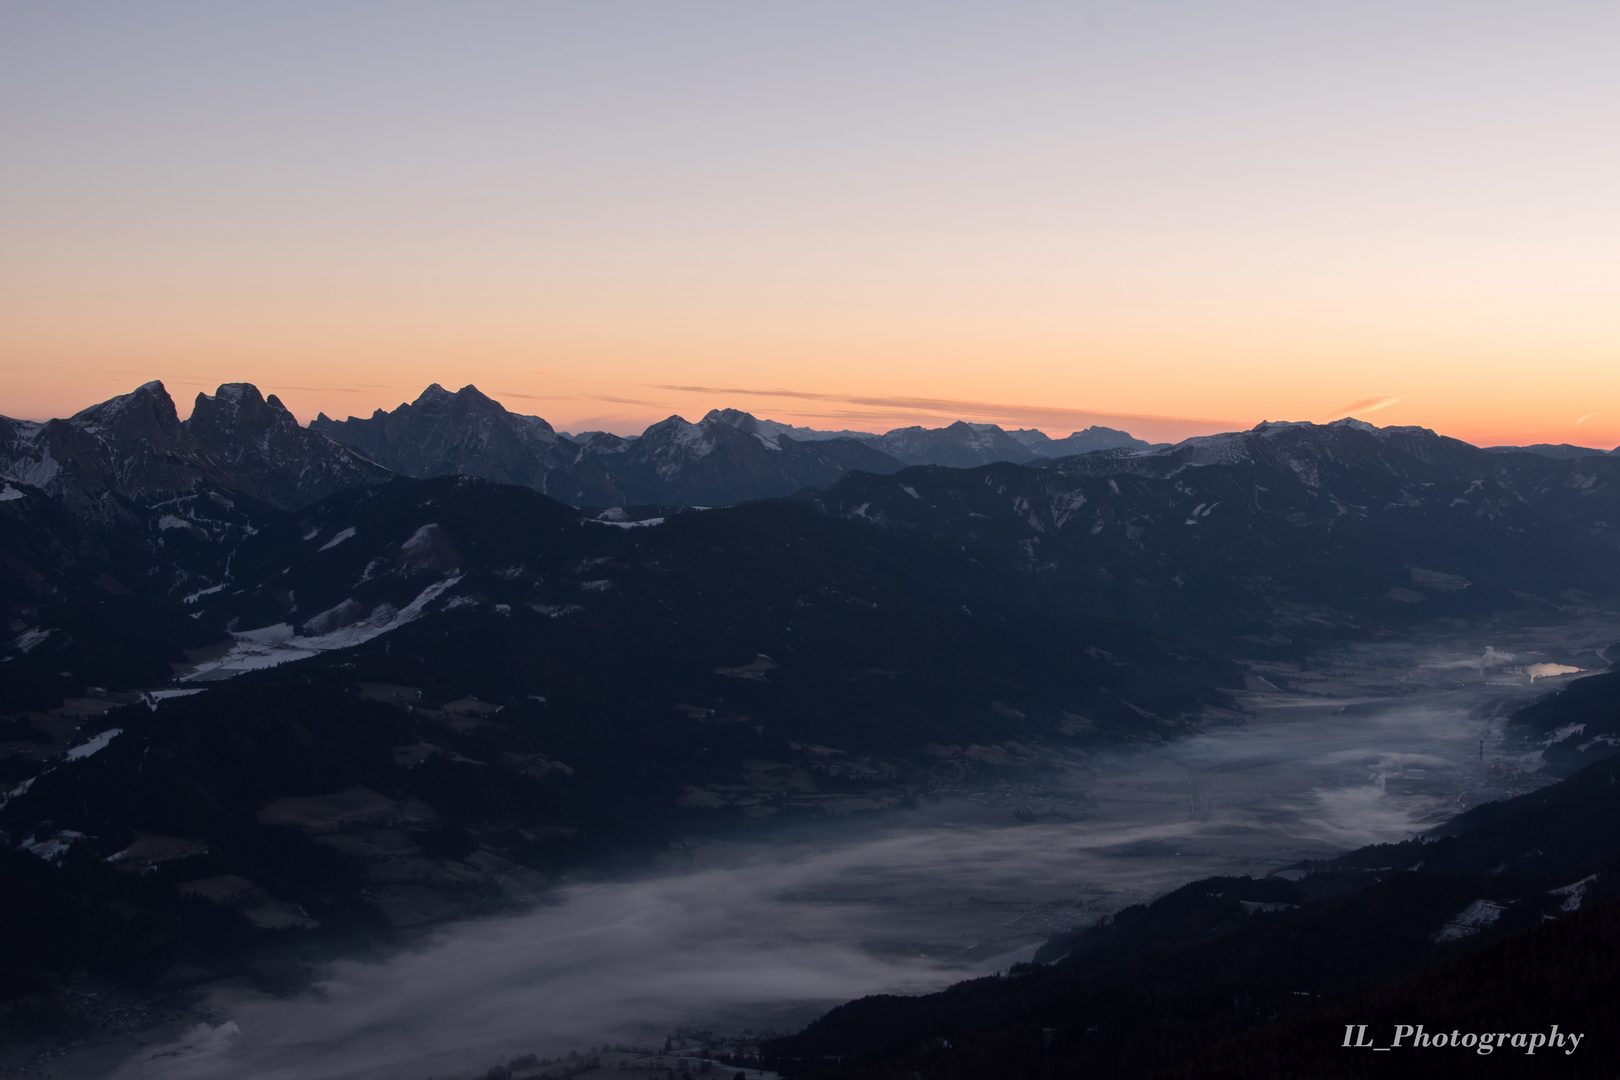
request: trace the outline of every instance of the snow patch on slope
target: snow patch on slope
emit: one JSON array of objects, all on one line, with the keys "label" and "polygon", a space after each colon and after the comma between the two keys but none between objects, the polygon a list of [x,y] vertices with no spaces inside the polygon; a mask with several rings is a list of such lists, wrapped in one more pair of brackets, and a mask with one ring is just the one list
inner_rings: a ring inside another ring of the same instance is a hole
[{"label": "snow patch on slope", "polygon": [[1495,924],[1507,906],[1492,901],[1481,899],[1475,901],[1445,924],[1442,928],[1430,937],[1437,944],[1452,942],[1477,933]]},{"label": "snow patch on slope", "polygon": [[85,743],[70,749],[66,752],[65,761],[75,761],[90,757],[102,750],[116,737],[122,733],[122,728],[112,728],[97,735]]},{"label": "snow patch on slope", "polygon": [[332,548],[356,535],[356,528],[351,526],[341,531],[335,535],[317,550],[324,551]]},{"label": "snow patch on slope", "polygon": [[289,623],[282,623],[231,634],[236,643],[224,657],[201,664],[183,679],[188,682],[220,681],[248,671],[263,669],[364,643],[413,621],[422,615],[428,604],[463,580],[460,573],[428,586],[402,610],[381,603],[364,619],[316,635],[300,636]]},{"label": "snow patch on slope", "polygon": [[1593,874],[1570,885],[1549,890],[1550,895],[1562,897],[1563,901],[1560,909],[1566,912],[1573,912],[1579,910],[1583,901],[1585,894],[1592,883],[1597,880],[1597,875]]}]

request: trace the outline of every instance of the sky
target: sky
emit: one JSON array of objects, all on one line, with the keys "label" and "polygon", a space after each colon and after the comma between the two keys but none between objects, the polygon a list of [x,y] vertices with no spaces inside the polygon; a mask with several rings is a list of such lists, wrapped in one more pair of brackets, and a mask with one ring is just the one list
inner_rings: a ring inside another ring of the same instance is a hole
[{"label": "sky", "polygon": [[1098,422],[1159,441],[1279,420],[1362,419],[1425,426],[1478,443],[1620,444],[1620,70],[1620,7],[1610,2],[1025,2],[1010,4],[580,0],[548,3],[58,3],[0,0],[0,415],[61,416],[158,377],[181,404],[225,381],[253,381],[305,420],[392,408],[432,383],[468,385],[567,430],[637,431],[654,420],[730,406],[796,424],[869,430],[963,419],[1063,433]]}]

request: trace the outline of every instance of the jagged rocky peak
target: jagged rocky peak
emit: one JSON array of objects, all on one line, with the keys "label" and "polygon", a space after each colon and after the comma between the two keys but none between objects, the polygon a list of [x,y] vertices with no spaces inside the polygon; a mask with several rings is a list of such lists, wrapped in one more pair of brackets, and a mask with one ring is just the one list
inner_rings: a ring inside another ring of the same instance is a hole
[{"label": "jagged rocky peak", "polygon": [[191,418],[181,423],[173,401],[160,381],[153,381],[66,418],[14,430],[0,467],[59,499],[74,513],[97,520],[136,520],[140,511],[118,504],[120,499],[140,504],[208,489],[241,493],[280,507],[301,505],[342,489],[386,480],[387,471],[303,427],[276,397],[265,398],[248,383],[225,383],[213,395],[198,394]]},{"label": "jagged rocky peak", "polygon": [[703,422],[718,422],[737,429],[751,432],[757,428],[761,422],[751,414],[745,411],[732,408],[712,409],[703,418]]},{"label": "jagged rocky peak", "polygon": [[637,441],[638,448],[649,454],[663,456],[674,452],[689,457],[704,457],[715,449],[716,428],[722,426],[708,418],[697,423],[690,423],[677,414],[649,426]]},{"label": "jagged rocky peak", "polygon": [[119,441],[128,438],[145,439],[157,444],[171,443],[180,437],[182,429],[175,404],[161,381],[154,380],[143,384],[128,394],[119,395],[80,411],[65,421],[52,421],[95,436],[105,442]]},{"label": "jagged rocky peak", "polygon": [[466,475],[501,483],[518,484],[573,501],[589,490],[593,500],[612,499],[616,493],[597,491],[600,469],[578,460],[579,446],[560,438],[544,418],[512,412],[470,384],[453,393],[433,382],[413,402],[403,403],[390,412],[377,410],[368,418],[351,417],[341,422],[320,415],[311,425],[312,429],[355,448],[395,472],[412,477]]},{"label": "jagged rocky peak", "polygon": [[781,450],[781,438],[785,435],[791,438],[791,428],[787,425],[760,419],[747,412],[733,408],[711,410],[703,419],[702,425],[721,424],[756,438],[768,449]]},{"label": "jagged rocky peak", "polygon": [[1036,429],[1019,429],[1006,433],[1036,453],[1049,458],[1057,458],[1098,451],[1124,449],[1145,451],[1160,448],[1168,444],[1153,444],[1135,437],[1123,430],[1096,425],[1073,431],[1063,438],[1055,439]]},{"label": "jagged rocky peak", "polygon": [[[1487,456],[1476,447],[1417,426],[1380,427],[1355,418],[1344,418],[1324,425],[1303,421],[1264,421],[1249,430],[1194,437],[1168,447],[1132,455],[1120,463],[1125,471],[1157,474],[1183,466],[1230,465],[1251,462],[1286,465],[1299,475],[1315,477],[1319,467],[1341,468],[1352,462],[1382,468],[1394,475],[1410,477],[1413,469],[1477,470]],[[1091,465],[1077,464],[1075,468],[1092,469]]]},{"label": "jagged rocky peak", "polygon": [[252,383],[227,383],[218,387],[213,395],[199,393],[195,400],[191,417],[185,423],[186,429],[195,437],[206,442],[255,435],[262,435],[273,429],[285,430],[298,427],[296,419],[274,393],[266,399]]},{"label": "jagged rocky peak", "polygon": [[[386,442],[403,436],[412,440],[422,437],[424,424],[441,428],[463,425],[495,424],[509,429],[523,438],[554,444],[558,437],[551,425],[542,417],[512,412],[470,383],[453,393],[436,382],[426,387],[413,402],[403,403],[391,412],[377,408],[369,418],[361,419],[352,416],[339,423],[321,413],[311,426],[325,433],[363,447],[379,438],[380,433],[372,432],[367,439],[359,434],[362,427],[391,428],[390,434],[381,438]],[[430,437],[444,438],[447,433],[441,429]]]},{"label": "jagged rocky peak", "polygon": [[500,403],[482,392],[474,384],[468,384],[453,393],[445,389],[442,385],[435,382],[426,387],[412,404],[418,408],[429,406],[448,407],[479,408],[505,413],[509,411]]},{"label": "jagged rocky peak", "polygon": [[1052,443],[1054,440],[1044,432],[1038,429],[1012,429],[1005,432],[1017,441],[1033,450],[1037,450]]},{"label": "jagged rocky peak", "polygon": [[994,462],[1026,462],[1041,455],[996,425],[957,421],[945,427],[932,429],[916,426],[894,429],[877,438],[866,443],[908,464],[937,464],[955,467],[973,467]]},{"label": "jagged rocky peak", "polygon": [[197,448],[228,474],[227,486],[278,506],[290,507],[304,504],[343,488],[369,485],[387,479],[386,470],[339,445],[318,430],[304,429],[276,395],[265,397],[253,383],[222,384],[212,395],[199,393],[184,429]]},{"label": "jagged rocky peak", "polygon": [[577,433],[573,438],[573,442],[594,454],[613,454],[622,453],[635,443],[640,436],[624,437],[611,432],[595,430]]},{"label": "jagged rocky peak", "polygon": [[499,402],[482,393],[474,384],[468,384],[452,394],[441,385],[435,382],[429,385],[410,406],[415,409],[426,412],[457,412],[462,413],[483,412],[513,415]]}]

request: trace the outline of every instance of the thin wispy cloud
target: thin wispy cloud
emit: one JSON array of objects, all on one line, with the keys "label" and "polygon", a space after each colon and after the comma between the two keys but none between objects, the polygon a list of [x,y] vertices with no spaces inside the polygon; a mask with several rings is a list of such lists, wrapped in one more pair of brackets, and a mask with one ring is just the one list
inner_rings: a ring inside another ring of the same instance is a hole
[{"label": "thin wispy cloud", "polygon": [[1366,414],[1386,408],[1403,400],[1403,396],[1386,396],[1362,399],[1348,404],[1320,417],[1319,421]]},{"label": "thin wispy cloud", "polygon": [[283,391],[294,390],[298,391],[324,393],[347,393],[351,394],[370,393],[377,389],[393,389],[389,387],[319,387],[290,385],[277,388]]},{"label": "thin wispy cloud", "polygon": [[603,394],[592,394],[586,396],[591,400],[656,409],[668,408],[668,404],[664,402],[654,402]]},{"label": "thin wispy cloud", "polygon": [[1575,424],[1580,425],[1586,421],[1602,414],[1599,412],[1592,412],[1584,415],[1575,420]]},{"label": "thin wispy cloud", "polygon": [[510,398],[540,401],[574,401],[583,399],[575,395],[559,394],[536,394],[507,390],[498,390],[494,393],[501,399]]}]

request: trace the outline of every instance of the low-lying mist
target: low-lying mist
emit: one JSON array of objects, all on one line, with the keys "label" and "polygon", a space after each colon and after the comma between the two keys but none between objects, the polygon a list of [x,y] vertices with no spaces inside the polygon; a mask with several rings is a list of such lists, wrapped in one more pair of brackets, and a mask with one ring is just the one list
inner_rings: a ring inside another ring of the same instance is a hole
[{"label": "low-lying mist", "polygon": [[1473,649],[1442,655],[1364,650],[1294,679],[1311,693],[1254,694],[1245,699],[1250,719],[1183,742],[1073,759],[1038,779],[962,782],[911,810],[870,818],[780,828],[769,837],[697,843],[681,857],[684,867],[639,880],[574,884],[527,914],[449,925],[421,944],[378,962],[333,961],[312,990],[282,999],[239,991],[217,993],[209,1005],[216,1020],[126,1060],[116,1076],[250,1080],[400,1080],[474,1074],[520,1053],[555,1055],[608,1042],[656,1046],[676,1024],[729,1030],[797,1027],[833,1004],[873,992],[923,992],[1027,958],[1045,935],[1212,873],[1264,874],[1290,862],[1411,835],[1461,809],[1545,782],[1501,754],[1502,718],[1512,705],[1553,685],[1492,675]]}]

